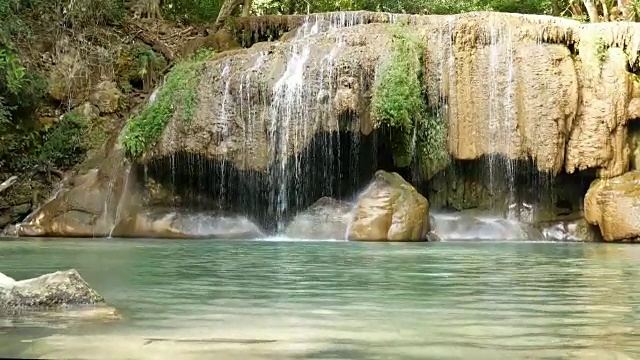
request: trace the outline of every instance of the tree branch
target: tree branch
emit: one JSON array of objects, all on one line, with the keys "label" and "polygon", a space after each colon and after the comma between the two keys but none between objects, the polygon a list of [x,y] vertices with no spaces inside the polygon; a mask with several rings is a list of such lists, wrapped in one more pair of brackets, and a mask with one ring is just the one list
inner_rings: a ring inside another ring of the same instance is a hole
[{"label": "tree branch", "polygon": [[6,190],[10,187],[18,180],[18,176],[12,176],[7,180],[0,184],[0,193],[4,192]]}]

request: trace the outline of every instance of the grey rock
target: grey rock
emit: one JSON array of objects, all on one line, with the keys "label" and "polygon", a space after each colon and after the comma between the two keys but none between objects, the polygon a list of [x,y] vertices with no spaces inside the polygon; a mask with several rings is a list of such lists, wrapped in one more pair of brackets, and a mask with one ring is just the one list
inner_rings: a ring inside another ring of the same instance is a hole
[{"label": "grey rock", "polygon": [[340,201],[327,197],[323,197],[316,202],[306,210],[296,215],[286,228],[285,235],[292,238],[311,239],[345,239],[347,229],[350,219],[352,206],[349,202]]},{"label": "grey rock", "polygon": [[86,283],[75,269],[71,269],[44,275],[31,279],[16,281],[4,274],[0,274],[0,310],[42,310],[82,306],[106,305],[104,299]]}]

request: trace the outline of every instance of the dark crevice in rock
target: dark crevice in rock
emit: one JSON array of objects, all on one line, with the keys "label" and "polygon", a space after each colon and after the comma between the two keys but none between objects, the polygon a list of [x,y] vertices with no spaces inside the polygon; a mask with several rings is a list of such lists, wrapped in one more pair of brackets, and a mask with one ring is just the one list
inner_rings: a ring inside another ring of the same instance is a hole
[{"label": "dark crevice in rock", "polygon": [[183,152],[155,159],[145,166],[137,165],[138,179],[152,178],[175,197],[149,199],[156,204],[198,211],[217,211],[223,214],[242,214],[268,231],[273,231],[277,224],[278,210],[277,193],[285,184],[287,204],[283,215],[286,220],[291,219],[296,213],[305,209],[322,197],[331,197],[336,199],[351,200],[366,186],[377,170],[395,171],[408,177],[408,170],[394,167],[391,153],[380,135],[374,132],[367,136],[355,135],[351,132],[343,131],[334,133],[320,132],[313,139],[307,148],[296,157],[288,157],[285,169],[282,173],[281,164],[277,163],[264,172],[239,169],[231,163],[205,157],[201,155]]},{"label": "dark crevice in rock", "polygon": [[[533,161],[509,160],[501,156],[484,156],[477,160],[454,160],[451,165],[428,182],[421,184],[420,188],[427,196],[433,209],[451,210],[458,211],[470,209],[489,211],[504,217],[508,213],[510,204],[511,210],[536,221],[553,220],[565,217],[574,217],[582,213],[584,196],[596,176],[594,170],[570,174],[563,172],[555,176],[548,173],[538,171]],[[535,208],[535,213],[530,212]]]}]

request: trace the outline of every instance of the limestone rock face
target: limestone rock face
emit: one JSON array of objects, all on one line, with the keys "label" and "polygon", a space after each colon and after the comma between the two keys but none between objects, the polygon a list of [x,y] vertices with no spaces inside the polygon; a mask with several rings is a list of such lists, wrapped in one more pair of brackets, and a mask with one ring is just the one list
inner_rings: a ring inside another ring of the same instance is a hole
[{"label": "limestone rock face", "polygon": [[78,59],[80,55],[72,52],[72,53],[63,54],[58,58],[56,63],[50,74],[48,81],[49,86],[48,91],[49,95],[54,99],[58,101],[68,101],[73,106],[79,105],[84,98],[88,95],[88,89],[90,86],[90,71],[87,65]]},{"label": "limestone rock face", "polygon": [[[335,16],[331,14],[319,15],[316,23],[300,16],[265,18],[265,22],[296,30],[282,42],[256,44],[251,48],[223,53],[207,64],[198,91],[198,103],[194,118],[188,127],[176,119],[168,125],[159,144],[145,155],[147,160],[183,151],[231,162],[238,168],[264,171],[273,160],[302,153],[318,132],[349,130],[365,135],[372,131],[370,99],[376,75],[392,50],[391,26],[383,23],[402,19],[408,21],[408,30],[425,44],[424,60],[425,82],[429,106],[441,113],[447,124],[448,150],[458,160],[474,160],[483,156],[499,154],[511,159],[533,159],[539,170],[555,174],[565,169],[568,173],[595,168],[603,178],[619,175],[627,169],[629,151],[625,143],[627,119],[640,116],[640,91],[635,91],[626,66],[634,51],[632,38],[640,34],[640,27],[626,24],[585,24],[555,17],[483,12],[444,16],[398,16],[389,14],[354,12]],[[237,25],[250,27],[261,26],[249,19]],[[578,55],[570,53],[574,45],[580,50]],[[336,23],[353,25],[335,29]]]},{"label": "limestone rock face", "polygon": [[107,81],[103,81],[97,85],[90,97],[90,102],[97,107],[102,114],[108,114],[113,113],[117,110],[118,106],[119,100],[122,96],[122,94],[114,82]]},{"label": "limestone rock face", "polygon": [[425,241],[430,228],[429,221],[429,202],[398,174],[379,171],[375,175],[373,182],[368,186],[360,196],[354,209],[353,218],[347,233],[348,240],[371,241]]},{"label": "limestone rock face", "polygon": [[[627,130],[626,125],[628,116],[627,112],[632,88],[629,74],[626,69],[627,63],[627,58],[624,52],[618,48],[610,48],[603,56],[607,57],[602,64],[595,54],[585,51],[581,51],[579,61],[576,65],[580,86],[580,104],[578,113],[569,136],[565,166],[568,173],[589,168],[595,168],[599,169],[601,177],[610,177],[620,175],[627,170],[629,153],[626,141]],[[596,47],[592,45],[587,48]]]},{"label": "limestone rock face", "polygon": [[[387,25],[373,24],[345,29],[344,33],[336,31],[322,32],[314,24],[310,23],[299,28],[299,36],[287,42],[264,43],[245,49],[223,53],[207,63],[198,88],[198,101],[193,119],[186,126],[176,118],[169,123],[159,143],[145,155],[144,161],[182,151],[199,154],[211,159],[223,159],[241,170],[265,171],[274,159],[284,160],[292,155],[303,152],[318,132],[334,132],[340,129],[366,133],[371,131],[369,108],[369,97],[379,59],[387,56],[390,37]],[[350,120],[341,122],[345,114],[351,114]],[[330,76],[328,63],[336,71]]]},{"label": "limestone rock face", "polygon": [[125,159],[124,152],[114,136],[105,147],[103,153],[96,155],[102,158],[98,168],[90,168],[71,177],[64,182],[61,189],[55,194],[53,198],[31,214],[20,224],[14,230],[18,236],[88,237],[103,237],[109,235],[116,222],[116,218],[125,216],[125,214],[118,214],[118,210],[129,209],[131,204],[136,202],[136,197],[131,193],[131,189],[135,184],[135,180],[129,178],[134,175],[129,169],[130,165]]},{"label": "limestone rock face", "polygon": [[618,177],[607,179],[600,179],[593,182],[585,197],[585,218],[590,224],[599,226],[604,241],[615,241],[638,240],[640,236],[640,172],[633,171]]},{"label": "limestone rock face", "polygon": [[0,276],[0,310],[41,309],[61,308],[73,306],[88,306],[105,305],[104,299],[85,282],[75,269],[64,271],[59,271],[54,273],[43,275],[37,278],[19,281],[14,281],[5,275]]},{"label": "limestone rock face", "polygon": [[351,216],[352,204],[326,197],[320,199],[306,210],[296,215],[295,217],[287,227],[285,231],[286,236],[291,238],[310,239],[344,239]]}]

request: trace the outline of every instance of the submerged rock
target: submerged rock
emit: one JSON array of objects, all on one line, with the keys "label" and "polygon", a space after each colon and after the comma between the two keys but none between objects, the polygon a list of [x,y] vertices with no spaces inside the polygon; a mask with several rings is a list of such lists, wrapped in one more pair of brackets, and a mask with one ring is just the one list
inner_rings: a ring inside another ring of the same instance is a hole
[{"label": "submerged rock", "polygon": [[85,306],[105,306],[105,300],[86,283],[75,269],[61,271],[26,280],[16,281],[0,272],[0,311],[5,310],[43,310]]},{"label": "submerged rock", "polygon": [[344,239],[351,216],[352,204],[327,197],[323,197],[307,209],[295,216],[285,231],[285,235],[290,238],[311,239]]},{"label": "submerged rock", "polygon": [[602,239],[598,230],[588,223],[583,219],[576,219],[578,220],[557,221],[540,223],[538,225],[542,233],[546,239],[568,241],[583,241],[588,242],[601,241]]},{"label": "submerged rock", "polygon": [[354,209],[353,218],[348,230],[347,236],[348,240],[373,241],[423,241],[427,239],[427,235],[430,230],[429,217],[429,206],[428,201],[397,173],[391,173],[379,170],[375,175],[373,181],[360,196]]},{"label": "submerged rock", "polygon": [[252,239],[265,236],[262,230],[255,224],[243,216],[221,216],[213,213],[186,211],[169,211],[161,209],[152,210],[137,212],[127,221],[123,221],[114,229],[112,236],[117,237],[159,238],[172,239],[190,239],[199,238],[222,239]]},{"label": "submerged rock", "polygon": [[621,176],[609,179],[600,179],[593,182],[585,197],[585,219],[590,224],[599,226],[604,241],[636,241],[640,239],[640,171],[632,171]]}]

